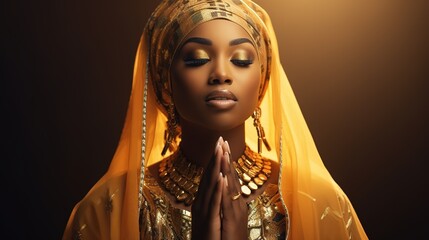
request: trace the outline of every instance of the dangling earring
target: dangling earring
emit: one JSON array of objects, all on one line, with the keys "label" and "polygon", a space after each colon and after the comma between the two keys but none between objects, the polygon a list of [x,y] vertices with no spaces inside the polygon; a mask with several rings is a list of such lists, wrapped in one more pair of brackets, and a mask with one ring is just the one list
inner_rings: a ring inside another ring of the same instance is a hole
[{"label": "dangling earring", "polygon": [[261,110],[260,107],[257,107],[252,115],[253,120],[254,118],[254,122],[253,124],[256,128],[257,133],[258,137],[258,153],[262,153],[262,142],[263,142],[268,151],[272,150],[265,136],[265,133],[260,121],[261,114]]},{"label": "dangling earring", "polygon": [[175,147],[175,140],[179,133],[178,126],[178,121],[173,103],[170,103],[167,109],[168,118],[167,123],[167,128],[164,135],[165,143],[164,147],[161,154],[163,157],[167,151],[168,150],[172,151]]}]

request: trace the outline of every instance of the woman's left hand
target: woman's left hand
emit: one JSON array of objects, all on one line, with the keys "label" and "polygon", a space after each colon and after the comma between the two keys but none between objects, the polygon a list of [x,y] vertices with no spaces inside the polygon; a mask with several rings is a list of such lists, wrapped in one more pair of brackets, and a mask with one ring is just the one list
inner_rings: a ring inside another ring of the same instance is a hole
[{"label": "woman's left hand", "polygon": [[241,195],[239,179],[230,159],[231,153],[228,142],[224,142],[222,146],[224,150],[224,154],[221,159],[221,170],[224,176],[223,178],[224,184],[223,183],[222,204],[221,208],[222,210],[222,218],[221,222],[222,228],[221,236],[222,240],[236,239],[243,240],[247,239],[248,232],[247,234],[248,211],[246,201]]}]

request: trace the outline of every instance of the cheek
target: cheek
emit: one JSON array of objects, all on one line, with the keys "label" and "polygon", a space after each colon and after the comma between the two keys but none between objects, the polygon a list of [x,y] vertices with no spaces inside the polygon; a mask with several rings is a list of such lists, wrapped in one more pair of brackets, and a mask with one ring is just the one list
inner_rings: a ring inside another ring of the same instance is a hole
[{"label": "cheek", "polygon": [[184,98],[189,99],[195,99],[199,98],[205,83],[202,77],[204,75],[200,72],[196,71],[184,71],[180,74],[177,74],[172,77],[172,85],[173,91],[172,91],[177,97],[177,99],[179,95]]},{"label": "cheek", "polygon": [[180,115],[187,115],[197,108],[196,104],[203,98],[202,93],[202,89],[204,84],[202,78],[201,79],[202,74],[195,73],[195,71],[185,71],[181,70],[179,74],[172,72],[172,83],[173,101]]},{"label": "cheek", "polygon": [[255,107],[256,107],[258,101],[259,93],[259,88],[261,81],[261,75],[259,69],[255,68],[251,70],[253,71],[246,71],[245,73],[241,74],[242,81],[244,82],[242,92],[246,94],[245,95],[247,102]]}]

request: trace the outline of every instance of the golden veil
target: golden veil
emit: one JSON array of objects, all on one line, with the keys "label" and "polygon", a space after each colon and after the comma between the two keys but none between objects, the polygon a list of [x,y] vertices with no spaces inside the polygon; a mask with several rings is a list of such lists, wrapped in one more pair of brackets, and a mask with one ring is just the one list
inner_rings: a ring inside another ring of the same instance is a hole
[{"label": "golden veil", "polygon": [[[260,105],[262,112],[261,122],[272,148],[270,152],[264,150],[263,155],[280,163],[279,185],[282,198],[287,208],[290,221],[288,239],[308,240],[327,239],[368,239],[348,198],[331,176],[323,164],[290,85],[280,62],[277,41],[269,16],[261,7],[248,0],[241,0],[249,10],[257,12],[271,40],[272,53],[270,78],[265,95]],[[74,208],[67,224],[63,239],[79,239],[83,236],[93,236],[99,239],[123,239],[130,240],[139,238],[139,203],[141,199],[145,167],[162,160],[161,153],[164,143],[164,134],[167,119],[157,102],[148,67],[150,47],[148,27],[146,27],[140,40],[135,61],[131,94],[123,131],[115,154],[107,172]],[[257,148],[257,135],[251,118],[246,121],[246,143],[253,149]],[[162,4],[169,4],[169,0],[164,0]],[[115,181],[120,175],[122,180]]]}]

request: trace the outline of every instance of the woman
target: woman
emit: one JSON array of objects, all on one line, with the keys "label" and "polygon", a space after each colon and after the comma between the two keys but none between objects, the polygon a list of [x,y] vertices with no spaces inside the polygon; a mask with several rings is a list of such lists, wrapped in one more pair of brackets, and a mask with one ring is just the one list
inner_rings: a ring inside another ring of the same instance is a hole
[{"label": "woman", "polygon": [[251,1],[225,0],[212,1],[192,0],[175,1],[164,0],[153,13],[142,36],[136,58],[133,85],[126,121],[118,148],[108,171],[73,210],[65,231],[64,239],[278,239],[367,239],[365,233],[349,200],[324,167],[280,63],[275,35],[269,18],[265,11]]}]

